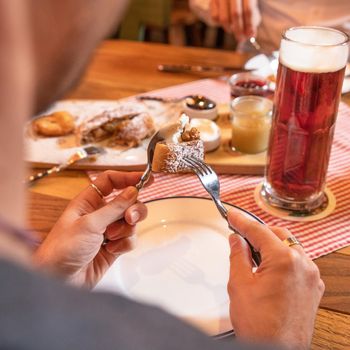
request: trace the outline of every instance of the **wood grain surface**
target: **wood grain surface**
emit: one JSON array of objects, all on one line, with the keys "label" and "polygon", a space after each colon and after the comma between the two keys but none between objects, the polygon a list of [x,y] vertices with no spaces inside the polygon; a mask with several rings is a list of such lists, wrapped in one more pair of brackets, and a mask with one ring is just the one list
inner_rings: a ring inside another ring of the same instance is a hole
[{"label": "wood grain surface", "polygon": [[[120,41],[105,41],[96,52],[83,79],[77,88],[65,97],[67,98],[88,99],[116,99],[168,86],[188,82],[205,76],[201,75],[160,73],[156,69],[157,63],[174,63],[226,65],[242,64],[246,58],[233,52],[226,52],[206,49],[173,47],[160,44],[154,44]],[[338,251],[316,260],[326,285],[326,291],[317,318],[312,350],[320,349],[350,350],[350,247]],[[28,216],[29,226],[37,231],[42,239],[46,235],[66,206],[69,200],[89,184],[89,180],[84,171],[66,171],[61,174],[46,178],[30,187],[28,199]],[[343,100],[350,103],[350,95]]]}]

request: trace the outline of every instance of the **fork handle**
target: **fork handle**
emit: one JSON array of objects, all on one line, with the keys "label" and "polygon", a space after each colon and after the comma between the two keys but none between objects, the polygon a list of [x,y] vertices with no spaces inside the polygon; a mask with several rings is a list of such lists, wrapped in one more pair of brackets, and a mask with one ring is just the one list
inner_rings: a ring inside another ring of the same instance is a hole
[{"label": "fork handle", "polygon": [[61,171],[67,167],[69,165],[67,164],[62,164],[53,167],[49,169],[30,176],[28,179],[28,183],[30,184],[31,183],[54,173],[57,173]]},{"label": "fork handle", "polygon": [[136,187],[138,191],[140,191],[148,181],[150,177],[151,171],[152,169],[150,164],[148,164],[146,169],[141,177],[140,181],[137,183],[135,187]]},{"label": "fork handle", "polygon": [[231,225],[228,220],[228,212],[226,208],[222,203],[220,199],[212,197],[214,202],[217,207],[218,210],[224,219],[227,221],[229,229],[243,237],[244,239],[247,243],[251,251],[252,257],[253,260],[257,268],[260,265],[261,261],[261,256],[259,252],[254,249],[254,248],[249,241],[240,234],[238,230],[231,226]]}]

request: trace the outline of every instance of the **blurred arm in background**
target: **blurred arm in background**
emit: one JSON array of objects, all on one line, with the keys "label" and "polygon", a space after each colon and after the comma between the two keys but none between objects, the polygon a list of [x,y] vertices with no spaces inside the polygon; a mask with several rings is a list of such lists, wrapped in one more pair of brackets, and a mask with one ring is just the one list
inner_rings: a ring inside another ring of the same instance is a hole
[{"label": "blurred arm in background", "polygon": [[287,28],[304,25],[311,25],[331,27],[350,33],[350,0],[336,0],[332,1],[326,0],[255,0],[189,0],[191,8],[196,15],[207,24],[211,26],[221,26],[228,32],[234,34],[238,42],[242,42],[251,36],[255,36],[262,47],[267,51],[278,50],[282,34]]}]

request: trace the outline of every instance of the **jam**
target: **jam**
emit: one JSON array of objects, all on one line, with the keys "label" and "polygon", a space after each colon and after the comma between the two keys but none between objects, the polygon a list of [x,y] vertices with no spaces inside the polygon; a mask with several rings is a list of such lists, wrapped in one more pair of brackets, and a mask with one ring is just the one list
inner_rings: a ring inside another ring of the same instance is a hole
[{"label": "jam", "polygon": [[249,95],[268,96],[273,92],[269,88],[268,81],[263,77],[250,73],[239,73],[232,76],[229,81],[230,85],[231,93],[232,98]]},{"label": "jam", "polygon": [[266,83],[265,81],[253,80],[250,80],[246,81],[240,81],[236,83],[236,87],[237,86],[247,89],[257,89],[262,87],[266,85]]}]

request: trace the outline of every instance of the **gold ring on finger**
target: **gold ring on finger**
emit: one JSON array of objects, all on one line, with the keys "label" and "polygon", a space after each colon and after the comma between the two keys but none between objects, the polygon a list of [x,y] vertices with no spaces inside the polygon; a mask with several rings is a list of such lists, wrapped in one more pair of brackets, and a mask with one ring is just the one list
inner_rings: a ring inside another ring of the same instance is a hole
[{"label": "gold ring on finger", "polygon": [[101,198],[102,199],[104,199],[104,196],[102,192],[94,183],[90,183],[90,185],[97,193]]},{"label": "gold ring on finger", "polygon": [[285,244],[289,247],[291,247],[295,245],[300,245],[302,248],[302,245],[300,241],[295,237],[294,236],[290,236],[288,237],[281,242]]}]

